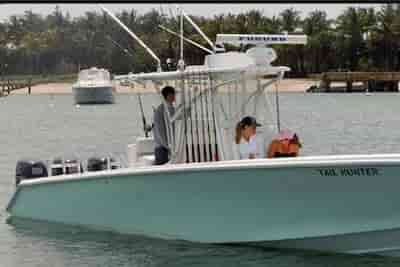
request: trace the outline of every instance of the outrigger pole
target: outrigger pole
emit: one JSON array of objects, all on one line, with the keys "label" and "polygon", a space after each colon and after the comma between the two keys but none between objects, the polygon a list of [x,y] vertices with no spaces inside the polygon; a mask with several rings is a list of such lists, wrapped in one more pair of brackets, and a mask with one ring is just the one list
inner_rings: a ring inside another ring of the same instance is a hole
[{"label": "outrigger pole", "polygon": [[[103,6],[99,5],[104,12],[106,13],[124,29],[132,37],[143,47],[144,47],[149,54],[157,61],[157,71],[161,73],[161,61],[149,47],[124,24],[111,12]],[[147,125],[146,120],[144,113],[143,106],[141,98],[141,94],[139,92],[138,97],[138,99],[141,112],[142,115],[143,129],[146,137],[148,137],[150,130],[151,132],[152,126]],[[127,53],[133,57],[128,51],[127,49],[124,49],[110,37],[108,36],[109,39],[126,53]]]},{"label": "outrigger pole", "polygon": [[196,30],[206,41],[212,48],[213,50],[213,54],[215,53],[216,49],[215,45],[210,41],[210,40],[197,25],[184,11],[182,8],[177,5],[176,6],[179,10],[180,8],[181,13],[188,21]]},{"label": "outrigger pole", "polygon": [[[145,137],[149,137],[149,133],[152,129],[152,125],[148,125],[146,121],[146,118],[144,112],[141,96],[141,95],[140,91],[137,95],[138,96],[138,100],[142,117],[143,128],[145,136]],[[124,52],[133,58],[135,57],[130,53],[128,49],[123,48],[119,43],[115,41],[108,35],[105,36],[112,42],[112,43],[118,47]]]},{"label": "outrigger pole", "polygon": [[107,34],[106,37],[108,39],[117,47],[121,49],[124,53],[128,55],[134,59],[135,57],[130,53],[128,49],[122,47],[119,43],[114,40]]},{"label": "outrigger pole", "polygon": [[103,6],[101,5],[99,5],[104,12],[105,12],[115,21],[132,37],[143,47],[144,47],[147,52],[157,61],[157,71],[161,72],[161,61],[151,49],[135,34],[122,22],[111,12]]},{"label": "outrigger pole", "polygon": [[[210,54],[211,54],[215,53],[213,51],[208,49],[201,45],[185,37],[183,37],[184,40],[193,45],[197,47]],[[160,28],[165,31],[175,36],[180,37],[182,37],[179,34],[161,25],[159,25],[159,29]]]},{"label": "outrigger pole", "polygon": [[180,60],[181,70],[185,69],[184,68],[183,50],[183,11],[181,8],[180,23]]}]

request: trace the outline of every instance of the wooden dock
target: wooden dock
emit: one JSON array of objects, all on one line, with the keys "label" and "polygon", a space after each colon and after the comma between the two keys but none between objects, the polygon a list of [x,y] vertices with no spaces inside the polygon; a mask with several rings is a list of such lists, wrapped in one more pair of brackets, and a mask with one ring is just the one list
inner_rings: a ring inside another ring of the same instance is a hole
[{"label": "wooden dock", "polygon": [[[327,72],[319,74],[311,75],[309,77],[320,80],[320,85],[309,90],[309,91],[314,92],[336,92],[340,91],[344,92],[371,91],[398,92],[399,90],[398,82],[400,81],[400,72]],[[339,88],[332,87],[332,83],[336,82],[341,82],[346,84],[343,88],[343,86]],[[362,86],[354,87],[353,84],[357,82],[358,83],[362,82]]]},{"label": "wooden dock", "polygon": [[6,79],[8,80],[0,80],[0,97],[10,95],[11,92],[15,90],[26,88],[28,88],[28,94],[32,93],[31,92],[32,83],[32,79],[22,80],[17,80],[17,81]]}]

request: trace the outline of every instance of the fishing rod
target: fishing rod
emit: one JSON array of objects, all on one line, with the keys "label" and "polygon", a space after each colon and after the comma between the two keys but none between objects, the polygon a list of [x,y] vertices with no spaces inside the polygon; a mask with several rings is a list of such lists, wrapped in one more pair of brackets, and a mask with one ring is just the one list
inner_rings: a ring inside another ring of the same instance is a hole
[{"label": "fishing rod", "polygon": [[279,97],[278,88],[276,84],[275,89],[276,101],[276,105],[277,121],[277,127],[279,133],[280,131],[280,116],[279,101]]},{"label": "fishing rod", "polygon": [[138,100],[141,113],[142,117],[143,128],[145,135],[146,138],[149,137],[149,133],[152,129],[153,127],[152,125],[148,125],[146,121],[145,114],[144,116],[144,111],[141,97],[141,93],[140,92],[136,95],[138,96]]},{"label": "fishing rod", "polygon": [[[145,118],[143,106],[140,93],[138,93],[137,96],[138,96],[138,100],[142,117],[143,128],[145,135],[145,137],[149,137],[149,133],[152,129],[152,125],[148,125]],[[113,44],[119,48],[125,53],[134,58],[134,57],[128,50],[128,49],[123,48],[119,43],[114,40],[108,35],[106,35],[107,39],[109,39]]]},{"label": "fishing rod", "polygon": [[280,114],[279,101],[279,97],[278,84],[277,84],[282,78],[284,74],[282,71],[280,74],[279,72],[279,76],[277,82],[276,84],[275,82],[275,88],[276,104],[277,121],[277,125],[278,133],[280,132]]}]

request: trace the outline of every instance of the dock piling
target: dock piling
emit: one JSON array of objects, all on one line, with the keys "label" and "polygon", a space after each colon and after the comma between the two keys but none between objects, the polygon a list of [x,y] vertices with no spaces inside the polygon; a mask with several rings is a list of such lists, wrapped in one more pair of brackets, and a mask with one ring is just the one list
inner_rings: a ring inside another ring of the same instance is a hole
[{"label": "dock piling", "polygon": [[7,79],[7,90],[9,92],[7,92],[9,96],[11,89],[10,91],[11,83],[9,79]]},{"label": "dock piling", "polygon": [[30,96],[31,92],[31,83],[32,79],[31,76],[28,80],[28,93]]},{"label": "dock piling", "polygon": [[350,81],[346,81],[346,92],[347,92],[351,93],[353,90],[353,83],[350,79]]}]

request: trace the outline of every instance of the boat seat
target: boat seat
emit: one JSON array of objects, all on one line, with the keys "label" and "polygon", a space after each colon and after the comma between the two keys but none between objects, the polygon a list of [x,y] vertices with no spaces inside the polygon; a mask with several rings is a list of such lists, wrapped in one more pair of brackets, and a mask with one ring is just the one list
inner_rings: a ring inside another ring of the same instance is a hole
[{"label": "boat seat", "polygon": [[142,166],[149,166],[154,165],[155,161],[155,156],[154,154],[152,155],[145,155],[138,157],[137,161],[137,165]]},{"label": "boat seat", "polygon": [[155,144],[154,139],[151,137],[138,137],[136,141],[136,154],[138,158],[142,156],[154,154]]},{"label": "boat seat", "polygon": [[129,166],[147,166],[154,165],[155,159],[154,150],[155,144],[153,138],[149,137],[138,137],[135,144],[130,144],[127,146],[127,150]]}]

